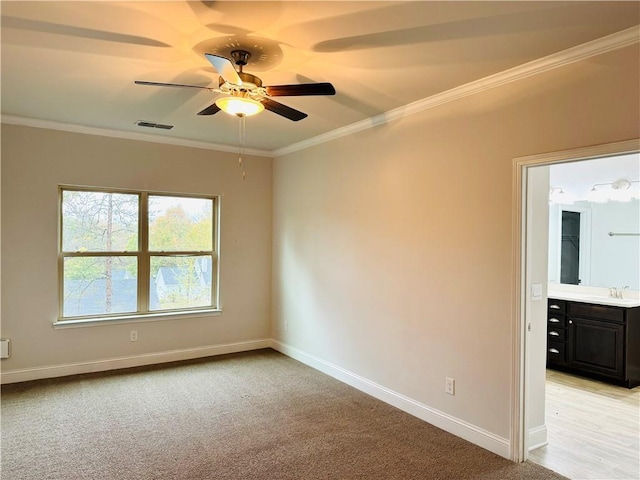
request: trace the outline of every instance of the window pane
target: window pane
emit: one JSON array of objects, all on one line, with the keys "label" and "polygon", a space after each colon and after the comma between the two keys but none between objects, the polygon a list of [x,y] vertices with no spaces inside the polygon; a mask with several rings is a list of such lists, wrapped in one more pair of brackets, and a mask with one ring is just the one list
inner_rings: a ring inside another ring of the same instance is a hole
[{"label": "window pane", "polygon": [[138,195],[130,194],[78,191],[64,190],[62,194],[62,247],[64,252],[99,251],[103,252],[122,251],[138,251]]},{"label": "window pane", "polygon": [[149,195],[149,251],[213,251],[213,200],[208,199],[162,196],[155,196]]},{"label": "window pane", "polygon": [[212,278],[212,258],[209,254],[205,256],[182,256],[178,257],[164,256],[151,257],[150,308],[150,310],[179,309],[185,308],[211,306]]},{"label": "window pane", "polygon": [[83,257],[64,258],[64,293],[63,316],[68,317],[116,313],[137,312],[137,258],[128,256],[90,257]]}]

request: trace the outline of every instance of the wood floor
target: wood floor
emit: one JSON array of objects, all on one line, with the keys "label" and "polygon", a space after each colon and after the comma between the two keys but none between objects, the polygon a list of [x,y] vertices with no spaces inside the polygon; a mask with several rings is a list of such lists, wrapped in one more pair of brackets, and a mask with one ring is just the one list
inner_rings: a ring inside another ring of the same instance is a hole
[{"label": "wood floor", "polygon": [[529,459],[574,480],[593,479],[610,480],[615,479],[640,480],[640,387],[630,389],[614,386],[547,369],[546,396],[546,420],[549,444],[530,452]]}]

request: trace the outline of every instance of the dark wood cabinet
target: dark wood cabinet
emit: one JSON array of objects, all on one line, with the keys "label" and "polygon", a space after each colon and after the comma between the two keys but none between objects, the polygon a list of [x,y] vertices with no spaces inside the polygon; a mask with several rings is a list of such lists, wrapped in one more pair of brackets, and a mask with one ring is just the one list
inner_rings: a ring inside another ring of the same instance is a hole
[{"label": "dark wood cabinet", "polygon": [[596,378],[632,388],[640,384],[640,307],[630,308],[593,304],[563,300],[549,299],[549,305],[547,321],[547,367],[554,368]]},{"label": "dark wood cabinet", "polygon": [[618,378],[622,378],[624,373],[624,325],[610,322],[576,317],[569,320],[569,328],[570,340],[568,344],[568,355],[567,364],[585,371],[612,376]]},{"label": "dark wood cabinet", "polygon": [[562,366],[566,364],[567,352],[567,336],[566,301],[562,300],[549,299],[548,304],[547,329],[547,362],[548,366]]}]

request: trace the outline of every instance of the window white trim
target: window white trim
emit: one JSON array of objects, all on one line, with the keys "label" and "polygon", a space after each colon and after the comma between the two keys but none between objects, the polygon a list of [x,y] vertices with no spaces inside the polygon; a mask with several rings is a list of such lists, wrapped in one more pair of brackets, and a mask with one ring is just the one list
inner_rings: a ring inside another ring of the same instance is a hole
[{"label": "window white trim", "polygon": [[146,314],[140,314],[106,317],[83,318],[58,320],[54,321],[53,325],[55,329],[75,328],[93,326],[120,324],[126,324],[150,322],[169,320],[193,318],[212,316],[218,316],[222,314],[223,309],[210,309],[183,311],[161,312],[157,312]]},{"label": "window white trim", "polygon": [[[132,323],[163,320],[208,315],[220,315],[220,294],[220,195],[109,188],[72,185],[58,185],[58,289],[59,305],[57,318],[53,322],[54,328],[62,328],[119,323]],[[138,199],[138,249],[129,251],[93,251],[81,252],[63,250],[63,195],[65,191],[95,192],[136,195]],[[137,302],[136,311],[110,314],[110,313],[78,316],[64,316],[64,258],[84,257],[88,258],[109,256],[133,257],[137,259]],[[212,200],[212,241],[211,250],[197,251],[157,251],[149,249],[149,219],[148,204],[150,196],[160,196]],[[151,259],[155,257],[179,257],[184,256],[206,256],[211,258],[211,305],[199,307],[190,307],[160,310],[151,308],[149,296]]]}]

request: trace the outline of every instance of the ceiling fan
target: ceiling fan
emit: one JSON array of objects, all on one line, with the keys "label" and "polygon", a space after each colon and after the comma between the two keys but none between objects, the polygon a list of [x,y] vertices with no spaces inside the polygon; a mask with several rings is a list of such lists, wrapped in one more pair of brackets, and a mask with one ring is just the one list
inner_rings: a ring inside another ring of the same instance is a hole
[{"label": "ceiling fan", "polygon": [[[270,97],[286,96],[333,95],[337,92],[332,84],[326,82],[267,86],[263,86],[261,79],[256,76],[243,71],[243,67],[248,63],[251,53],[245,50],[234,50],[230,53],[234,61],[222,56],[206,53],[205,56],[220,75],[218,88],[184,84],[162,83],[136,80],[134,84],[143,85],[203,89],[224,94],[213,103],[198,113],[198,115],[213,115],[221,110],[242,117],[256,114],[265,109],[282,116],[293,121],[297,121],[307,118],[307,114],[275,101]],[[238,66],[238,70],[234,67],[234,63]]]}]

